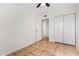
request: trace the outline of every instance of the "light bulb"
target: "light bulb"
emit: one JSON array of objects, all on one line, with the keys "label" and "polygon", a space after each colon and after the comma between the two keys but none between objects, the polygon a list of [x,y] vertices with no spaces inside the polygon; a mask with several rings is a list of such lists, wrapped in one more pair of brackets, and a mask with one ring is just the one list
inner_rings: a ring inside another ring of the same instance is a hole
[{"label": "light bulb", "polygon": [[45,4],[46,3],[41,3],[41,6],[44,6]]}]

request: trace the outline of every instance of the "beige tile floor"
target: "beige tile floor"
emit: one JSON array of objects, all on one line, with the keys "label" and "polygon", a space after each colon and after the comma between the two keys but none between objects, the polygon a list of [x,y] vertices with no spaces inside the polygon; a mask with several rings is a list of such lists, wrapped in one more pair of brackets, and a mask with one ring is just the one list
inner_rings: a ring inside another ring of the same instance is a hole
[{"label": "beige tile floor", "polygon": [[64,44],[60,43],[56,43],[50,42],[46,39],[42,39],[44,40],[38,41],[38,42],[31,45],[27,47],[24,47],[24,48],[17,51],[11,53],[6,56],[78,56],[79,54],[79,53],[76,48],[75,46]]}]

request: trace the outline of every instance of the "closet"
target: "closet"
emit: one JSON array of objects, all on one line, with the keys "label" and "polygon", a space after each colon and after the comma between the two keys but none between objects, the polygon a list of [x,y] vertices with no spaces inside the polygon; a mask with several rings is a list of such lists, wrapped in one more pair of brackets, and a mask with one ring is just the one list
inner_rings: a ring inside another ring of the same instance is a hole
[{"label": "closet", "polygon": [[56,16],[55,15],[54,22],[55,20],[54,24],[55,22],[54,26],[54,30],[55,30],[54,34],[55,42],[58,42],[68,44],[75,45],[76,38],[75,37],[75,32],[76,34],[75,27],[75,20],[76,22],[75,18],[75,14],[67,14],[69,15]]}]

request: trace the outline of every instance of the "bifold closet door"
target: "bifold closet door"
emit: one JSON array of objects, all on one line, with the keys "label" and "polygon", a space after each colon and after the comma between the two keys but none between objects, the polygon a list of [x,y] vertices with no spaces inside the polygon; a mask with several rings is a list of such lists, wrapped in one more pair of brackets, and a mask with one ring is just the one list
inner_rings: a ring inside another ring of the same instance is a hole
[{"label": "bifold closet door", "polygon": [[54,26],[55,30],[54,28],[55,32],[54,35],[55,33],[55,42],[62,42],[63,44],[63,16],[58,16],[56,17],[55,18],[55,28]]},{"label": "bifold closet door", "polygon": [[68,15],[64,16],[64,43],[68,44],[75,45],[75,15],[73,13],[72,15]]}]

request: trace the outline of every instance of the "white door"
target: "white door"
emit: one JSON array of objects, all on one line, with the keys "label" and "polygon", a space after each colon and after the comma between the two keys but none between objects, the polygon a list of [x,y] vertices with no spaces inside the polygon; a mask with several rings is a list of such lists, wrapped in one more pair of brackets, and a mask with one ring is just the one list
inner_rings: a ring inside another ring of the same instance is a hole
[{"label": "white door", "polygon": [[57,16],[59,17],[55,17],[55,28],[54,26],[55,30],[54,28],[55,32],[55,42],[62,42],[63,44],[63,16]]},{"label": "white door", "polygon": [[73,13],[72,15],[68,15],[64,16],[64,43],[75,45],[75,15]]}]

